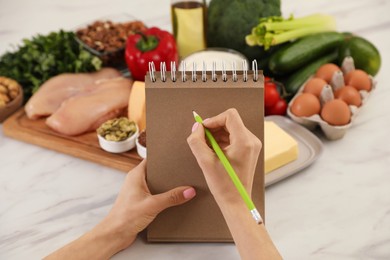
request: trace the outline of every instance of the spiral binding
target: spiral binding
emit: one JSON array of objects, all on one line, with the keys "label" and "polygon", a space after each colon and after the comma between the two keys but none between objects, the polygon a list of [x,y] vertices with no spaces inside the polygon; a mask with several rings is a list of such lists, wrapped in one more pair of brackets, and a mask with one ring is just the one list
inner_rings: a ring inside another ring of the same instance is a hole
[{"label": "spiral binding", "polygon": [[[156,82],[156,70],[154,62],[149,62],[149,77],[152,82]],[[167,70],[165,62],[160,62],[160,76],[162,83],[167,81],[166,74]],[[187,65],[185,61],[181,61],[181,75],[180,77],[182,82],[187,82],[187,71],[186,69]],[[248,81],[248,65],[246,60],[242,60],[242,69],[243,81],[246,82]],[[170,62],[171,74],[171,81],[176,83],[177,79],[176,72],[177,74],[176,62]],[[258,69],[257,60],[252,60],[253,81],[258,82]],[[218,64],[214,61],[212,64],[211,75],[211,80],[215,82],[218,80],[216,68]],[[226,69],[226,63],[222,61],[221,78],[224,82],[228,82],[228,77]],[[198,74],[197,73],[197,65],[194,61],[192,65],[191,77],[191,81],[196,82]],[[237,83],[238,78],[236,62],[232,62],[232,81]],[[204,61],[202,65],[201,76],[201,80],[206,83],[207,79],[207,67]]]}]

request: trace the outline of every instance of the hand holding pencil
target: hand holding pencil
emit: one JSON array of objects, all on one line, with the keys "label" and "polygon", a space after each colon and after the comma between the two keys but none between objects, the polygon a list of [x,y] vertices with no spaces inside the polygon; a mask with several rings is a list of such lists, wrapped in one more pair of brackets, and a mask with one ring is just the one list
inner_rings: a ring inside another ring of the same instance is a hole
[{"label": "hand holding pencil", "polygon": [[[187,140],[193,153],[197,160],[204,174],[209,187],[218,204],[235,203],[245,203],[248,209],[259,224],[261,220],[250,198],[253,180],[258,157],[261,149],[261,141],[247,129],[243,123],[238,113],[235,109],[230,109],[218,115],[205,120],[202,125],[202,119],[195,113],[196,122],[193,127],[193,132]],[[211,143],[212,149],[206,144],[206,138]]]}]

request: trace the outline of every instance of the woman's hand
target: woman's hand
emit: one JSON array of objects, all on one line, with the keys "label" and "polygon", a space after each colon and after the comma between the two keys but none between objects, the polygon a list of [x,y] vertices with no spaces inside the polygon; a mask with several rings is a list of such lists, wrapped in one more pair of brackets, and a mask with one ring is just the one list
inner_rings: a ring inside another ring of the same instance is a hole
[{"label": "woman's hand", "polygon": [[279,253],[268,234],[263,224],[257,224],[253,219],[249,211],[219,159],[212,149],[208,146],[205,137],[204,126],[209,129],[223,150],[249,194],[251,194],[252,185],[258,158],[262,146],[260,140],[245,127],[236,109],[230,109],[214,117],[204,120],[203,125],[195,123],[192,130],[192,134],[187,139],[188,143],[202,170],[209,188],[221,210],[242,259],[282,259]]},{"label": "woman's hand", "polygon": [[178,187],[164,193],[153,195],[150,192],[146,182],[146,162],[145,160],[138,165],[138,166],[128,173],[124,184],[111,211],[104,221],[118,231],[124,243],[123,248],[128,247],[135,239],[137,234],[148,226],[160,212],[167,208],[185,203],[191,199],[196,195],[194,188],[187,186]]},{"label": "woman's hand", "polygon": [[131,245],[139,232],[146,228],[149,223],[162,211],[166,208],[182,204],[192,199],[196,194],[194,188],[187,186],[178,187],[164,193],[152,195],[147,187],[146,178],[146,161],[143,161],[135,168],[129,172],[113,207],[106,218],[90,231],[79,238],[48,256],[44,259],[108,259],[113,255]]},{"label": "woman's hand", "polygon": [[203,172],[208,185],[217,202],[226,200],[230,202],[242,200],[232,181],[231,181],[222,164],[212,149],[207,145],[204,131],[204,127],[209,129],[219,144],[235,170],[241,181],[250,195],[256,166],[260,151],[262,146],[260,140],[246,128],[239,115],[236,109],[230,109],[214,117],[210,118],[204,120],[203,125],[195,123],[192,130],[192,134],[188,137],[187,141],[199,165]]}]

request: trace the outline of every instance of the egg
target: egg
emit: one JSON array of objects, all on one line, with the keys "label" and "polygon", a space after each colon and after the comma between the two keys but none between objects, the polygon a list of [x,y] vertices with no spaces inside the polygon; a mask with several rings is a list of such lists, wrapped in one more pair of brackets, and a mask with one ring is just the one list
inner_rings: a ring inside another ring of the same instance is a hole
[{"label": "egg", "polygon": [[340,88],[335,91],[335,98],[340,99],[347,103],[349,105],[353,105],[359,107],[360,107],[362,103],[362,99],[360,94],[354,87],[350,86],[345,86]]},{"label": "egg", "polygon": [[303,91],[305,93],[310,93],[318,97],[320,97],[321,93],[322,90],[325,85],[327,85],[327,82],[320,78],[311,78],[305,85]]},{"label": "egg", "polygon": [[315,114],[319,114],[321,108],[319,99],[314,95],[310,93],[303,93],[301,94],[295,98],[291,106],[291,112],[295,115],[299,117],[307,117],[311,116]]},{"label": "egg", "polygon": [[347,103],[342,100],[338,99],[333,99],[333,100],[326,102],[323,107],[321,111],[321,115],[322,119],[328,123],[328,124],[336,126],[340,126],[345,125],[349,123],[351,119],[351,112],[347,104]]},{"label": "egg", "polygon": [[370,91],[371,89],[372,88],[370,79],[368,75],[365,71],[361,70],[352,70],[354,71],[350,71],[345,77],[345,84],[353,87],[360,91],[361,90]]},{"label": "egg", "polygon": [[337,65],[330,63],[329,63],[321,66],[317,71],[315,75],[315,77],[320,78],[324,80],[328,83],[330,83],[332,79],[333,74],[337,71],[341,71],[339,67]]}]

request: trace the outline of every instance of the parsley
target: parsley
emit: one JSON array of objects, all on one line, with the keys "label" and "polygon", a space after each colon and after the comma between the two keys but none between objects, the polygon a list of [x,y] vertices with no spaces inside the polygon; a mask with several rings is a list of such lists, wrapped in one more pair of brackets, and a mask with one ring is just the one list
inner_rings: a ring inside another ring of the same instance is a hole
[{"label": "parsley", "polygon": [[100,69],[102,64],[101,60],[87,51],[75,40],[75,36],[73,32],[67,32],[62,30],[58,32],[53,32],[45,36],[41,35],[34,36],[32,39],[23,39],[23,45],[13,52],[8,52],[0,57],[0,75],[12,78],[22,85],[26,102],[31,96],[48,79],[59,74],[68,72],[72,73],[96,71]]}]

